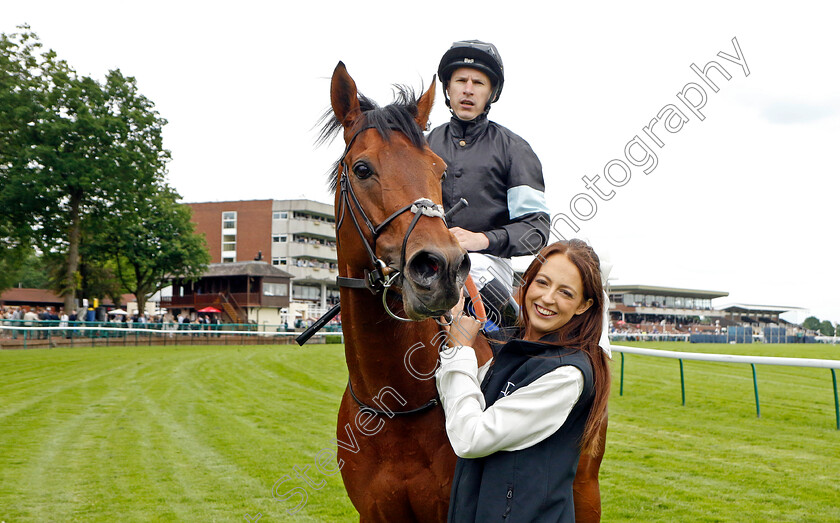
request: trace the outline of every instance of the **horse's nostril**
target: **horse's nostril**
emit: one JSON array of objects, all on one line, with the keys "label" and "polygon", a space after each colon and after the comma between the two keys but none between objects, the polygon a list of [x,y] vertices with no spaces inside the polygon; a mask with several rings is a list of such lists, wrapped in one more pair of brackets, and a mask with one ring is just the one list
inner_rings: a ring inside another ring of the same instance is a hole
[{"label": "horse's nostril", "polygon": [[428,288],[436,279],[440,278],[441,273],[441,269],[445,264],[444,260],[436,254],[428,252],[421,252],[414,256],[408,266],[408,276],[417,284]]},{"label": "horse's nostril", "polygon": [[470,258],[468,253],[464,253],[462,257],[461,262],[458,267],[457,272],[457,276],[460,281],[465,281],[470,272],[471,264]]}]

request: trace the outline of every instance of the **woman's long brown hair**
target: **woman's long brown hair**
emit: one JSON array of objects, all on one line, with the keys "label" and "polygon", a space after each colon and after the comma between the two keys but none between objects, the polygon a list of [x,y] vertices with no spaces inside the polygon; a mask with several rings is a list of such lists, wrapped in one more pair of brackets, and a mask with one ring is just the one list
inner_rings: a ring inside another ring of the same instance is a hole
[{"label": "woman's long brown hair", "polygon": [[[554,243],[543,248],[525,272],[519,290],[519,302],[524,308],[527,291],[547,258],[552,255],[563,254],[578,268],[583,285],[583,301],[590,299],[594,302],[583,314],[576,315],[557,331],[556,345],[581,350],[588,355],[593,368],[595,397],[581,440],[581,452],[595,455],[602,444],[599,437],[599,433],[607,407],[611,384],[610,369],[606,354],[599,346],[604,310],[604,305],[599,258],[592,248],[583,240],[573,239]],[[531,327],[527,311],[519,319],[523,334],[528,333]]]}]

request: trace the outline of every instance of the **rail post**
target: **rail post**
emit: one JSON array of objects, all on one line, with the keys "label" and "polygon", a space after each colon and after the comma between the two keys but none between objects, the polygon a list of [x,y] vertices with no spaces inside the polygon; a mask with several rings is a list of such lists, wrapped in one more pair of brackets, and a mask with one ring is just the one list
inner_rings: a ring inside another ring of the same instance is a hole
[{"label": "rail post", "polygon": [[[622,352],[620,353],[621,357],[621,361],[620,382],[620,396],[623,396],[624,373],[624,353]],[[835,388],[835,393],[836,391],[836,386]]]},{"label": "rail post", "polygon": [[684,374],[683,359],[698,361],[709,361],[727,363],[749,363],[752,367],[757,415],[760,419],[760,407],[757,383],[757,374],[755,368],[755,364],[818,368],[827,368],[831,370],[832,376],[835,405],[836,428],[840,431],[840,397],[838,393],[836,374],[836,369],[840,369],[840,361],[817,359],[755,356],[751,357],[738,355],[720,354],[694,353],[634,347],[619,345],[612,345],[613,350],[622,354],[627,353],[678,359],[680,363],[681,385],[683,397],[683,405],[685,405]]},{"label": "rail post", "polygon": [[835,369],[831,369],[833,384],[835,405],[836,421],[836,426],[837,430],[840,430],[840,403],[838,400],[838,394],[837,381],[836,376]]},{"label": "rail post", "polygon": [[682,406],[685,406],[685,394],[684,377],[683,360],[679,359],[680,372],[681,384]]}]

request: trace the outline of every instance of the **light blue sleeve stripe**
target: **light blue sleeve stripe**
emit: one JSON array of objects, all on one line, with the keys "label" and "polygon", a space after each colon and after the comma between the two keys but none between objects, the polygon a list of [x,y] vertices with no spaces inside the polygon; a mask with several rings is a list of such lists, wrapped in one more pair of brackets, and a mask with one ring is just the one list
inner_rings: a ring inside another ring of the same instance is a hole
[{"label": "light blue sleeve stripe", "polygon": [[511,220],[515,219],[526,214],[537,212],[542,212],[550,214],[545,199],[545,193],[526,185],[522,185],[508,189],[507,196],[509,215]]}]

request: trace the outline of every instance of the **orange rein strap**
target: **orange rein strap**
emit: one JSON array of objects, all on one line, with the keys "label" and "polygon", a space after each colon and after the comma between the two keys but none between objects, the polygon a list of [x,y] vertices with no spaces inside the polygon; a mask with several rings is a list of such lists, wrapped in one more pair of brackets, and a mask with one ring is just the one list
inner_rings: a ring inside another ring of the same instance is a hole
[{"label": "orange rein strap", "polygon": [[465,282],[465,288],[470,298],[477,320],[483,324],[487,322],[487,316],[485,308],[479,292],[471,276],[469,274]]}]

